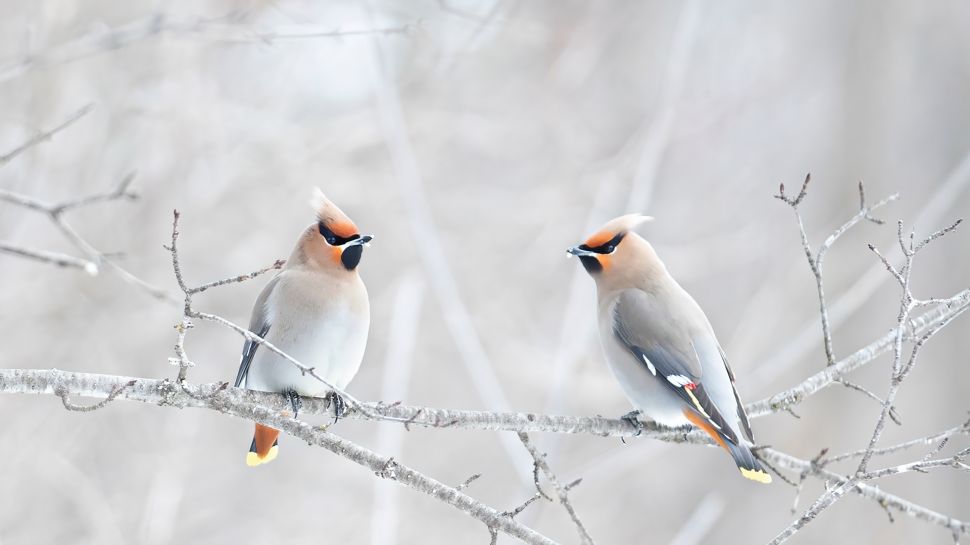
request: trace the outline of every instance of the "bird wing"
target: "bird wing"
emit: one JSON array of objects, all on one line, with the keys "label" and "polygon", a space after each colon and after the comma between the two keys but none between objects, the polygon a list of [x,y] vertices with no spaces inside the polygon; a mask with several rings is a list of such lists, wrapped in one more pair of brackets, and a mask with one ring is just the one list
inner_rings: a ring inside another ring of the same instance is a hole
[{"label": "bird wing", "polygon": [[732,390],[737,406],[738,417],[741,423],[745,435],[748,440],[753,442],[753,436],[746,411],[737,391],[735,383],[735,375],[723,350],[718,343],[719,353],[727,371],[731,384]]},{"label": "bird wing", "polygon": [[709,394],[703,382],[703,370],[706,365],[725,363],[701,361],[701,353],[708,354],[706,350],[698,351],[682,316],[671,316],[667,303],[660,300],[654,295],[639,289],[628,289],[620,292],[613,310],[613,333],[619,341],[647,371],[676,393],[685,403],[712,424],[714,428],[736,444],[738,440],[736,435]]},{"label": "bird wing", "polygon": [[[270,331],[272,318],[266,304],[280,277],[276,275],[264,288],[259,295],[254,305],[250,322],[248,327],[249,331],[258,334],[262,339]],[[234,386],[239,387],[247,377],[249,369],[260,343],[258,343],[247,339],[244,344],[239,368]]]}]

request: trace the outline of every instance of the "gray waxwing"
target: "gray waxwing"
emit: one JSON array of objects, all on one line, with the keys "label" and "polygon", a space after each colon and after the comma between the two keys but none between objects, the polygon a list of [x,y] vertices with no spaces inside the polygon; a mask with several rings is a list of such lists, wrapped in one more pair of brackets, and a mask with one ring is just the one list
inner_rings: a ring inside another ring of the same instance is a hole
[{"label": "gray waxwing", "polygon": [[[249,329],[306,366],[315,368],[315,373],[342,391],[357,373],[363,356],[368,335],[370,316],[368,294],[357,270],[364,247],[374,237],[359,234],[357,226],[317,188],[312,201],[318,220],[304,230],[283,269],[267,284],[258,297],[253,308]],[[261,391],[282,393],[290,400],[295,414],[299,411],[299,396],[320,396],[331,393],[340,413],[339,396],[330,392],[327,386],[277,354],[251,341],[246,341],[234,386]],[[278,430],[257,423],[246,461],[248,466],[255,466],[272,461],[278,454]]]},{"label": "gray waxwing", "polygon": [[568,254],[577,256],[596,283],[600,337],[605,355],[611,369],[626,395],[639,413],[662,425],[674,427],[692,424],[703,430],[731,455],[744,477],[763,483],[771,483],[771,477],[751,452],[753,438],[748,419],[734,384],[735,378],[711,325],[699,305],[671,276],[649,242],[631,230],[651,217],[632,214],[613,219],[580,245],[567,249]]}]

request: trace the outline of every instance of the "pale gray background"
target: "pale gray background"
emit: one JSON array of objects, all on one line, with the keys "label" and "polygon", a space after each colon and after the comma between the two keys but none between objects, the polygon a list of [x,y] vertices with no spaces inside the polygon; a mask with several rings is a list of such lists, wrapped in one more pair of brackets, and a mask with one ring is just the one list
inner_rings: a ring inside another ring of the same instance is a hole
[{"label": "pale gray background", "polygon": [[[742,396],[751,402],[789,386],[823,366],[814,289],[789,208],[771,197],[781,180],[794,190],[808,170],[816,177],[803,211],[815,244],[857,209],[856,181],[865,179],[873,200],[899,190],[902,199],[878,215],[915,221],[924,233],[964,215],[970,202],[970,5],[963,1],[695,3],[691,2],[416,2],[149,2],[2,2],[0,14],[0,151],[6,151],[90,101],[95,113],[0,170],[0,186],[52,201],[110,188],[132,169],[141,201],[92,207],[70,216],[82,234],[105,251],[125,251],[124,264],[141,277],[175,292],[166,243],[173,207],[183,211],[183,268],[191,282],[251,271],[288,254],[299,231],[311,221],[310,187],[319,185],[376,239],[360,267],[373,303],[371,337],[362,370],[349,389],[357,397],[470,409],[501,408],[467,367],[493,374],[510,407],[521,410],[616,416],[630,409],[602,361],[593,327],[593,284],[562,251],[608,218],[636,209],[659,218],[641,230],[707,312],[735,367]],[[161,409],[122,401],[93,414],[67,413],[55,398],[0,397],[0,543],[488,543],[482,525],[436,501],[397,487],[336,456],[283,437],[279,461],[253,471],[243,464],[252,424],[205,411]],[[601,438],[535,436],[564,480],[585,477],[573,500],[597,543],[764,543],[789,523],[793,489],[779,482],[766,488],[741,479],[723,452],[697,447]],[[180,309],[149,298],[108,271],[98,278],[0,255],[0,367],[48,367],[154,377],[173,376],[170,355]],[[496,507],[511,508],[532,494],[529,463],[507,435],[459,430],[401,430],[398,425],[346,421],[334,430],[451,484],[483,472],[469,493]],[[835,332],[836,353],[845,355],[889,330],[896,314],[897,292],[865,243],[892,248],[894,228],[863,225],[850,232],[827,256],[828,293],[843,309]],[[905,428],[889,427],[886,444],[954,426],[967,417],[970,337],[965,316],[934,340],[898,400]],[[807,459],[828,445],[836,452],[864,447],[878,405],[845,388],[832,388],[798,407],[801,421],[783,414],[754,421],[758,440]],[[899,515],[893,526],[875,503],[849,496],[797,536],[793,543],[950,543],[946,531]],[[913,280],[922,296],[948,296],[970,283],[965,229],[922,253]],[[969,519],[968,476],[941,473],[895,477],[879,484],[936,510]],[[236,374],[240,337],[203,323],[188,338],[194,381],[229,380]],[[73,251],[42,217],[4,204],[0,209],[0,238],[35,247]],[[243,323],[266,278],[199,296],[198,307]],[[577,540],[559,506],[534,504],[521,519],[567,544]],[[264,38],[259,35],[402,27],[409,32],[347,37]],[[883,394],[889,381],[885,356],[851,378]],[[802,510],[818,495],[821,483],[811,482],[802,495]],[[157,13],[170,30],[145,35]],[[920,450],[879,464],[920,458]]]}]

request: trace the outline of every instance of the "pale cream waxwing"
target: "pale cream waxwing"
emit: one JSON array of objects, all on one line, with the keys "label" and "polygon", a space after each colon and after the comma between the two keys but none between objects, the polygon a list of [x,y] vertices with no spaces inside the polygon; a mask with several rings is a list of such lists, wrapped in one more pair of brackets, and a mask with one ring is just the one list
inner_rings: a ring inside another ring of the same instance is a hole
[{"label": "pale cream waxwing", "polygon": [[600,337],[607,361],[626,395],[637,410],[627,416],[634,419],[637,412],[662,425],[675,427],[693,424],[711,436],[715,442],[730,453],[744,477],[763,483],[771,483],[771,477],[751,452],[753,438],[747,416],[734,384],[735,376],[705,314],[696,302],[671,276],[649,242],[631,230],[651,217],[631,214],[613,219],[580,245],[567,249],[568,254],[577,256],[596,283]]},{"label": "pale cream waxwing", "polygon": [[[305,229],[282,270],[267,284],[258,297],[253,308],[249,329],[306,366],[313,367],[315,372],[334,386],[343,390],[357,373],[365,350],[370,320],[368,293],[357,271],[363,249],[374,237],[359,234],[357,226],[317,188],[312,202],[318,221]],[[299,396],[330,396],[339,416],[342,405],[341,399],[324,384],[272,351],[260,348],[258,343],[247,341],[244,346],[235,386],[253,390],[281,393],[288,397],[296,414],[300,406]],[[278,454],[278,430],[256,423],[254,436],[246,459],[247,465],[254,466],[272,461]]]}]

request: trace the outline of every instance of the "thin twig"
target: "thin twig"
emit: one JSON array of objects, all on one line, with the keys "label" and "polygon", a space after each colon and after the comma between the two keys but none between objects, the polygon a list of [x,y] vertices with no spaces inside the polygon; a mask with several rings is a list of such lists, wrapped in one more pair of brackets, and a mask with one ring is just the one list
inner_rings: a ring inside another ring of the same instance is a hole
[{"label": "thin twig", "polygon": [[74,123],[82,118],[94,109],[94,103],[89,103],[69,115],[66,119],[56,126],[50,129],[42,131],[7,153],[0,155],[0,168],[22,153],[42,142],[50,141],[54,135],[70,126]]},{"label": "thin twig", "polygon": [[[903,363],[903,346],[912,311],[919,306],[912,294],[910,284],[911,274],[916,254],[929,243],[952,231],[959,225],[959,221],[949,227],[936,232],[916,244],[913,231],[905,238],[902,221],[897,223],[897,239],[905,259],[902,266],[896,268],[870,244],[869,248],[876,254],[890,273],[900,285],[901,293],[896,325],[892,339],[893,353],[890,387],[885,399],[881,400],[881,410],[866,448],[863,452],[857,469],[850,479],[842,479],[837,486],[821,495],[806,512],[778,534],[768,545],[776,545],[786,541],[825,510],[833,505],[860,482],[911,471],[924,472],[937,467],[953,467],[961,470],[970,469],[959,454],[949,459],[931,460],[924,459],[920,461],[876,471],[868,471],[868,464],[875,454],[877,444],[885,428],[887,419],[892,418],[894,401],[902,383],[915,365],[920,347],[955,317],[950,316],[930,327],[916,340],[907,362]],[[816,474],[821,472],[819,460],[813,460],[812,466],[802,472],[803,479],[808,470]],[[860,387],[851,385],[857,389],[878,400],[877,396]],[[932,456],[942,448],[943,444],[928,456]],[[840,376],[839,381],[849,386]],[[864,204],[864,192],[860,197]],[[792,206],[797,206],[797,200]]]},{"label": "thin twig", "polygon": [[59,396],[65,409],[74,412],[92,412],[103,408],[117,398],[125,389],[134,385],[136,381],[132,379],[126,383],[121,385],[115,386],[111,392],[102,401],[89,405],[79,405],[70,401],[69,396],[69,391],[65,388],[55,389],[55,394]]},{"label": "thin twig", "polygon": [[[880,404],[880,406],[885,402],[875,394],[867,389],[857,384],[851,382],[841,377],[835,380],[847,388],[857,391]],[[889,415],[895,424],[902,425],[901,420],[895,407],[891,407],[890,410]]]},{"label": "thin twig", "polygon": [[[940,327],[931,328],[918,339],[905,366],[902,362],[902,355],[905,326],[915,305],[910,286],[910,278],[914,260],[917,254],[931,242],[955,230],[960,223],[959,221],[944,229],[934,232],[914,246],[914,233],[910,233],[908,248],[903,235],[902,222],[898,222],[897,237],[905,257],[905,262],[895,275],[901,286],[901,296],[893,352],[892,373],[889,390],[883,403],[882,410],[876,423],[866,451],[860,461],[856,474],[865,474],[874,451],[884,429],[886,420],[891,411],[893,403],[901,385],[915,365],[920,347],[949,321],[944,321]],[[892,274],[893,269],[886,259],[880,255],[880,257]],[[874,252],[877,251],[870,245]]]},{"label": "thin twig", "polygon": [[780,184],[778,193],[775,197],[789,205],[793,210],[799,230],[802,248],[814,277],[818,296],[824,347],[828,366],[835,365],[835,355],[833,346],[832,335],[824,289],[823,274],[823,264],[826,253],[839,238],[852,227],[861,221],[867,220],[877,224],[884,223],[871,215],[873,211],[897,199],[899,194],[894,194],[882,200],[871,206],[867,207],[864,184],[859,181],[860,207],[858,212],[826,238],[816,251],[812,250],[799,207],[807,195],[807,191],[811,178],[809,173],[805,179],[797,196],[791,198],[785,194],[785,184]]},{"label": "thin twig", "polygon": [[855,483],[853,479],[841,484],[821,495],[805,513],[771,540],[768,545],[778,545],[786,541],[803,527],[815,519],[820,513],[843,497],[851,488]]},{"label": "thin twig", "polygon": [[[777,412],[793,406],[836,382],[838,378],[867,364],[892,349],[899,326],[874,342],[847,357],[809,377],[793,387],[747,406],[748,416],[753,418]],[[952,302],[939,306],[910,321],[901,329],[908,340],[930,331],[939,325],[948,323],[970,308],[970,290],[964,290],[952,298]]]},{"label": "thin twig", "polygon": [[71,267],[81,269],[93,276],[98,275],[98,268],[96,264],[88,260],[61,253],[27,248],[13,245],[0,240],[0,252],[4,252],[37,261],[61,267]]},{"label": "thin twig", "polygon": [[478,473],[472,475],[455,488],[460,491],[466,488],[473,482],[482,477],[482,474]]},{"label": "thin twig", "polygon": [[257,278],[259,276],[273,270],[280,270],[286,263],[286,259],[277,259],[272,265],[244,275],[240,275],[211,282],[195,287],[188,289],[189,293],[194,295],[205,291],[211,288],[217,287],[233,283],[237,283]]},{"label": "thin twig", "polygon": [[[124,199],[133,201],[138,196],[129,189],[136,173],[132,172],[125,175],[117,186],[110,191],[97,193],[52,204],[24,195],[6,190],[0,189],[0,201],[5,201],[45,215],[65,237],[77,248],[86,255],[83,266],[89,273],[96,274],[103,265],[112,269],[127,282],[140,288],[153,297],[162,300],[175,301],[177,300],[165,291],[150,284],[128,271],[103,252],[94,247],[72,227],[65,217],[65,213],[79,208],[101,203]],[[25,252],[9,252],[23,256]],[[37,258],[37,255],[25,257]]]},{"label": "thin twig", "polygon": [[368,29],[337,29],[312,25],[295,25],[286,30],[254,28],[235,12],[225,16],[197,18],[172,18],[160,12],[105,29],[100,28],[47,49],[4,64],[0,66],[0,83],[20,76],[33,69],[48,68],[69,63],[114,51],[167,34],[188,37],[196,37],[213,42],[236,44],[252,43],[271,46],[275,40],[349,39],[373,36],[408,36],[420,27],[420,20],[399,26]]},{"label": "thin twig", "polygon": [[[917,446],[924,446],[953,436],[959,434],[970,434],[970,420],[962,425],[928,436],[908,441],[887,447],[874,449],[872,451],[872,456],[880,456],[890,454],[911,448]],[[826,460],[826,464],[830,464],[853,458],[857,458],[862,456],[866,453],[867,449],[861,449],[859,450],[850,452],[831,457]]]},{"label": "thin twig", "polygon": [[537,491],[537,495],[552,501],[540,487],[538,473],[540,469],[556,492],[559,502],[567,512],[576,528],[582,545],[594,545],[592,538],[578,516],[569,498],[569,489],[580,481],[576,481],[573,485],[563,486],[548,464],[543,454],[539,452],[531,442],[528,434],[519,431],[518,436],[520,441],[532,457],[534,462],[533,469],[533,478]]}]

